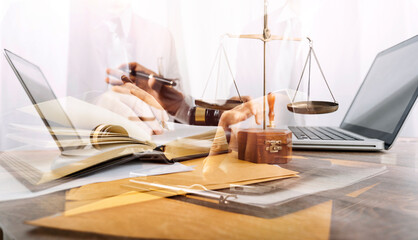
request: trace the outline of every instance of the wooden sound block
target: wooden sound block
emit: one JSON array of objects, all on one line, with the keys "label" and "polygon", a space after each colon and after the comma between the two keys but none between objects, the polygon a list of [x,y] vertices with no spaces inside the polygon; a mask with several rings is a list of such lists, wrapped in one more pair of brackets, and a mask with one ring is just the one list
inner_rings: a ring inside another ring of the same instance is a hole
[{"label": "wooden sound block", "polygon": [[278,164],[287,163],[292,159],[292,132],[288,130],[273,129],[243,129],[238,132],[238,158],[242,160],[258,163]]}]

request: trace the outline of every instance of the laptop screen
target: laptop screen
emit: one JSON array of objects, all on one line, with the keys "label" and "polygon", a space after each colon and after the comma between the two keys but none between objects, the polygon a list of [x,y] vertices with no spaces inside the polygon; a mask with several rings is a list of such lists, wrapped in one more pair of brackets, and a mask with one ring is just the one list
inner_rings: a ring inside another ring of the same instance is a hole
[{"label": "laptop screen", "polygon": [[[51,135],[54,139],[61,151],[79,148],[81,144],[81,140],[74,127],[55,95],[39,67],[33,64],[9,51],[5,49],[5,54],[8,61],[29,97],[35,108]],[[59,119],[59,122],[51,121],[51,119]],[[63,129],[65,129],[65,134],[63,134]]]},{"label": "laptop screen", "polygon": [[340,127],[370,138],[376,138],[384,141],[387,150],[393,142],[415,101],[418,93],[418,35],[378,54],[373,63],[364,81],[352,103]]}]

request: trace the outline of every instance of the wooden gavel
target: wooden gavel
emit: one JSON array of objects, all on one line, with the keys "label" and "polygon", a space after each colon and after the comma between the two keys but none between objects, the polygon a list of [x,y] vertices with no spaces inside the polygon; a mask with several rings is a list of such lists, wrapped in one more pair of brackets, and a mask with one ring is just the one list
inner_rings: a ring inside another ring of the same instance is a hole
[{"label": "wooden gavel", "polygon": [[269,111],[268,115],[269,119],[269,125],[266,127],[273,128],[275,127],[274,120],[275,116],[274,109],[275,100],[275,96],[274,94],[270,92],[269,94],[268,92],[267,99],[269,107]]}]

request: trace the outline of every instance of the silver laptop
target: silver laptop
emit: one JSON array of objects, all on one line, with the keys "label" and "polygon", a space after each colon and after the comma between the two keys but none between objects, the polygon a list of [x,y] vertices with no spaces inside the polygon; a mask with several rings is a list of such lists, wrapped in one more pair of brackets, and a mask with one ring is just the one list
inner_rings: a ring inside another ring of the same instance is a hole
[{"label": "silver laptop", "polygon": [[395,140],[410,111],[413,107],[418,95],[418,35],[381,52],[377,55],[365,79],[339,127],[316,127],[288,126],[293,133],[293,148],[300,149],[359,150],[372,151],[376,151],[390,148]]},{"label": "silver laptop", "polygon": [[[53,176],[57,178],[56,180],[40,184],[39,183],[43,178],[44,174],[39,170],[18,157],[12,151],[1,154],[0,164],[18,179],[23,184],[32,191],[37,191],[51,187],[84,175],[133,160],[152,161],[171,163],[177,159],[168,160],[162,151],[144,151],[142,144],[100,146],[100,149],[95,148],[90,144],[85,144],[68,116],[57,99],[47,80],[39,67],[17,55],[5,49],[4,52],[6,58],[39,115],[61,152],[60,156],[56,158],[50,167],[52,170],[69,165],[72,172],[67,175],[54,172]],[[52,115],[59,116],[61,121],[58,123],[50,120]],[[58,132],[61,128],[65,128],[68,134],[63,135]],[[39,104],[47,101],[51,104],[43,106]]]}]

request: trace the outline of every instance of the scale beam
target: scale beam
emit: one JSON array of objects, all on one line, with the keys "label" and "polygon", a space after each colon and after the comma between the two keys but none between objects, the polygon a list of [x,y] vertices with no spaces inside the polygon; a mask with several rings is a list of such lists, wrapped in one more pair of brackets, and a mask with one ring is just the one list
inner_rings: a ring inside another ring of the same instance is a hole
[{"label": "scale beam", "polygon": [[299,38],[293,38],[280,36],[276,35],[272,35],[268,38],[266,39],[263,34],[244,34],[240,35],[228,34],[226,35],[230,38],[234,38],[251,39],[256,39],[260,40],[264,42],[268,42],[273,40],[292,41],[300,41],[303,39]]}]

